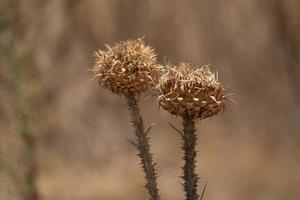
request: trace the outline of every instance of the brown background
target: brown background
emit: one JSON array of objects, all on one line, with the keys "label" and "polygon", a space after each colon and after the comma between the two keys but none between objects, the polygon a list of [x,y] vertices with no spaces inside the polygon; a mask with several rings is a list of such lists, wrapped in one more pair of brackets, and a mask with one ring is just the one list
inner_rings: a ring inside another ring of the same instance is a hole
[{"label": "brown background", "polygon": [[[31,110],[34,116],[35,133],[38,137],[38,188],[43,200],[116,200],[125,199],[136,200],[147,199],[146,192],[142,187],[144,183],[135,150],[126,140],[133,137],[130,121],[124,99],[99,88],[88,69],[93,65],[93,51],[118,41],[145,36],[145,41],[154,46],[161,62],[170,61],[175,64],[184,61],[196,65],[211,64],[212,71],[218,71],[220,80],[235,94],[234,98],[237,104],[228,102],[225,112],[217,116],[198,123],[199,138],[198,173],[202,177],[199,190],[208,182],[208,186],[205,196],[206,200],[295,200],[300,199],[300,90],[300,0],[230,0],[226,1],[206,0],[55,0],[19,0],[14,2],[12,10],[16,17],[13,26],[13,38],[15,50],[20,58],[20,65],[24,74],[24,84],[30,100]],[[182,164],[179,137],[167,123],[171,122],[180,128],[180,119],[173,118],[163,110],[158,111],[158,107],[154,98],[141,102],[146,124],[157,123],[151,133],[153,150],[159,169],[159,186],[163,199],[174,200],[184,199],[179,177]],[[11,90],[9,73],[5,66],[5,62],[1,58],[0,75],[0,153],[21,173],[23,167],[20,157],[23,145],[18,136],[20,116],[16,110],[17,98]],[[0,200],[20,200],[20,195],[12,177],[2,169],[0,173]],[[142,95],[148,97],[150,93]]]}]

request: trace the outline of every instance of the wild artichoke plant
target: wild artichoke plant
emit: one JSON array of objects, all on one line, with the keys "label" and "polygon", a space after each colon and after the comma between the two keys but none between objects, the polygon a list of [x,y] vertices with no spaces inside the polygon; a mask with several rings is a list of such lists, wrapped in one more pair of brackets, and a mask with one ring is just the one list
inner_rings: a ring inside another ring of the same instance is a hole
[{"label": "wild artichoke plant", "polygon": [[224,95],[225,90],[221,83],[217,79],[213,73],[211,73],[208,66],[204,66],[193,70],[189,64],[183,63],[178,66],[164,66],[164,74],[160,77],[158,87],[160,94],[158,98],[159,105],[167,111],[174,115],[181,117],[183,121],[183,130],[182,132],[176,129],[180,134],[182,138],[183,144],[182,148],[184,152],[183,180],[184,180],[183,186],[185,191],[187,200],[197,200],[200,196],[197,190],[198,182],[199,177],[196,172],[196,148],[197,136],[195,128],[195,122],[198,118],[200,120],[217,114],[225,108],[223,100],[227,98]]},{"label": "wild artichoke plant", "polygon": [[139,99],[140,93],[146,91],[154,86],[159,76],[160,68],[158,64],[157,65],[156,55],[152,47],[146,45],[142,39],[138,39],[136,40],[129,40],[118,43],[111,47],[106,45],[107,51],[102,51],[100,50],[95,53],[96,57],[93,71],[95,76],[98,80],[100,86],[126,98],[127,100],[127,105],[132,118],[132,123],[135,129],[136,141],[131,143],[136,146],[139,153],[138,154],[141,160],[141,165],[144,171],[146,180],[146,185],[145,185],[151,200],[159,200],[159,194],[157,184],[157,177],[155,169],[155,166],[150,149],[148,133],[151,128],[151,126],[145,131],[143,119],[139,107]]}]

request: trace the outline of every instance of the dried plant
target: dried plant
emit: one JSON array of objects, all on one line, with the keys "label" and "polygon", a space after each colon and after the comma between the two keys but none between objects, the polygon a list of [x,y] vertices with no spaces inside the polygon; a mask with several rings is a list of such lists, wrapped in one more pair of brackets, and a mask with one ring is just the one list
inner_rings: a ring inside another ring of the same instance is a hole
[{"label": "dried plant", "polygon": [[139,99],[140,93],[149,89],[155,85],[155,83],[159,76],[160,68],[156,61],[156,55],[151,47],[146,45],[142,39],[124,41],[116,44],[112,47],[108,46],[106,51],[97,51],[96,54],[95,64],[93,70],[95,76],[99,81],[100,86],[126,98],[128,107],[132,118],[133,127],[135,128],[136,142],[131,142],[137,149],[139,153],[138,154],[141,160],[141,165],[146,176],[146,185],[145,185],[151,200],[158,200],[159,196],[157,184],[157,176],[155,170],[155,166],[150,149],[148,133],[151,127],[145,130],[144,125],[139,106]]},{"label": "dried plant", "polygon": [[196,148],[197,136],[195,128],[195,121],[198,119],[203,119],[217,114],[224,109],[225,105],[223,101],[226,97],[224,95],[225,90],[221,83],[217,79],[213,73],[211,73],[208,66],[204,66],[195,70],[193,70],[189,64],[183,63],[177,67],[165,66],[164,73],[159,80],[158,88],[160,92],[160,96],[158,98],[159,105],[169,112],[174,115],[179,116],[183,119],[183,133],[175,128],[181,135],[183,142],[184,158],[183,175],[182,177],[184,181],[183,185],[186,195],[186,200],[195,200],[199,199],[199,195],[197,191],[198,181],[199,178],[196,172],[196,154],[197,156]]},{"label": "dried plant", "polygon": [[106,45],[108,51],[102,51],[100,50],[96,52],[96,58],[94,68],[95,77],[99,79],[99,84],[104,88],[108,89],[115,93],[125,96],[132,92],[138,94],[147,90],[154,86],[155,82],[158,78],[160,70],[159,71],[159,66],[156,61],[156,55],[154,51],[151,47],[146,45],[142,39],[124,41],[116,44],[112,47]]}]

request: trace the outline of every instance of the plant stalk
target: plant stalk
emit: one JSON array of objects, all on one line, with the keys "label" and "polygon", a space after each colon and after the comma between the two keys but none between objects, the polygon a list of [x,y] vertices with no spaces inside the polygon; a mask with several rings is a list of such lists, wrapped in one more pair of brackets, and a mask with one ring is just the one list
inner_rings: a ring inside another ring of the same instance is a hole
[{"label": "plant stalk", "polygon": [[30,104],[24,88],[25,82],[23,78],[23,71],[18,63],[18,59],[12,47],[1,45],[1,52],[5,59],[7,66],[9,72],[11,77],[11,83],[12,89],[17,99],[16,108],[17,111],[20,116],[19,122],[21,127],[20,128],[20,137],[24,143],[24,149],[23,156],[26,167],[24,177],[24,186],[20,186],[21,193],[22,193],[25,200],[39,200],[38,190],[36,185],[37,175],[37,171],[36,146],[36,139],[33,132],[33,113],[30,107]]},{"label": "plant stalk", "polygon": [[184,151],[184,156],[183,158],[185,162],[183,168],[183,174],[182,178],[184,181],[183,185],[185,193],[186,193],[186,200],[197,200],[199,199],[199,195],[197,191],[198,181],[199,180],[198,176],[196,172],[196,154],[197,156],[196,147],[197,137],[195,127],[195,119],[189,118],[183,118],[183,127],[184,127],[182,136],[183,144],[182,148]]},{"label": "plant stalk", "polygon": [[147,190],[150,197],[150,200],[159,200],[160,196],[159,195],[157,184],[157,177],[156,173],[155,168],[156,163],[153,162],[153,156],[150,152],[150,147],[148,133],[151,127],[150,127],[145,131],[143,119],[140,110],[138,100],[139,95],[135,93],[130,93],[126,96],[127,98],[127,102],[128,108],[130,112],[132,120],[132,123],[135,129],[136,143],[132,142],[136,147],[138,151],[138,155],[141,161],[141,165],[145,174],[146,183],[145,187]]},{"label": "plant stalk", "polygon": [[28,135],[23,139],[25,144],[25,157],[27,165],[27,169],[25,177],[26,188],[24,196],[25,196],[25,200],[37,200],[39,199],[38,192],[36,184],[36,182],[38,174],[38,169],[36,155],[36,144],[35,137],[32,135]]}]

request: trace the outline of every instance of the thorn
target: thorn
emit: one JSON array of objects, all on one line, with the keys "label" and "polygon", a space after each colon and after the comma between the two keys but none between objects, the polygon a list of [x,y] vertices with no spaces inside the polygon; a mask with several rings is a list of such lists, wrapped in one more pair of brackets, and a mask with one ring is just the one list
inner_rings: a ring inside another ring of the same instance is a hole
[{"label": "thorn", "polygon": [[180,136],[184,137],[183,136],[184,134],[172,124],[169,122],[169,124],[174,130],[180,134]]},{"label": "thorn", "polygon": [[233,103],[238,104],[238,102],[228,97],[223,98],[226,99]]},{"label": "thorn", "polygon": [[230,96],[234,96],[236,94],[232,93],[230,93],[222,96],[224,97],[222,98]]},{"label": "thorn", "polygon": [[146,101],[154,97],[160,95],[158,94],[153,94],[144,98],[144,101]]},{"label": "thorn", "polygon": [[152,128],[153,127],[157,124],[153,123],[147,128],[147,131],[146,129],[145,134],[148,134],[149,132]]},{"label": "thorn", "polygon": [[206,183],[203,189],[200,199],[201,200],[203,199],[204,195],[205,192],[207,187],[207,183]]},{"label": "thorn", "polygon": [[128,142],[137,147],[140,146],[138,144],[131,140],[127,139]]}]

